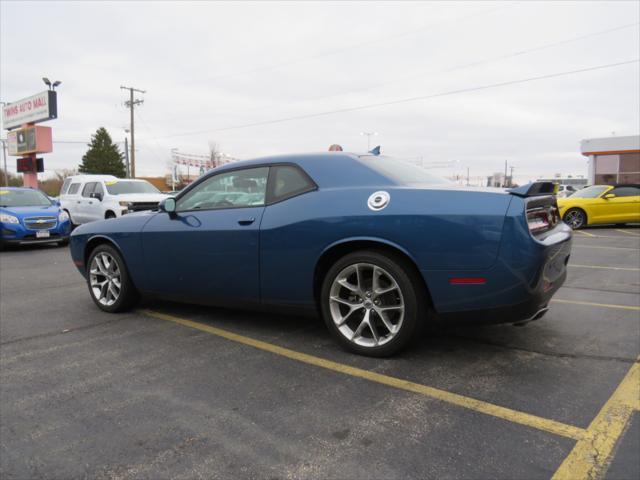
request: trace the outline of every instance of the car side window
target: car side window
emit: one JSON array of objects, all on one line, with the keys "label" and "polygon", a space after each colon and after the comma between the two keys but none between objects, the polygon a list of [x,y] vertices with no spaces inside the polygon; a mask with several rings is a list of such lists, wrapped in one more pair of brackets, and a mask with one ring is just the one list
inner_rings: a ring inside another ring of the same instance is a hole
[{"label": "car side window", "polygon": [[68,195],[74,195],[78,193],[80,185],[80,183],[75,183],[71,184],[67,192]]},{"label": "car side window", "polygon": [[82,196],[85,197],[90,197],[90,195],[93,191],[94,188],[96,184],[96,182],[90,182],[86,184],[85,185],[82,191]]},{"label": "car side window", "polygon": [[176,211],[202,210],[261,206],[265,204],[265,200],[269,167],[259,167],[232,171],[216,175],[209,178],[178,199],[176,206]]},{"label": "car side window", "polygon": [[60,191],[60,195],[64,195],[67,191],[71,182],[71,180],[72,179],[68,178],[64,180],[64,181]]},{"label": "car side window", "polygon": [[617,187],[606,193],[609,194],[614,194],[618,197],[622,197],[639,196],[640,194],[640,188],[636,187],[628,186],[623,187]]},{"label": "car side window", "polygon": [[273,203],[316,189],[315,183],[299,167],[291,165],[272,166],[270,174],[268,202]]},{"label": "car side window", "polygon": [[103,195],[104,197],[104,189],[101,182],[96,182],[92,193],[99,193]]}]

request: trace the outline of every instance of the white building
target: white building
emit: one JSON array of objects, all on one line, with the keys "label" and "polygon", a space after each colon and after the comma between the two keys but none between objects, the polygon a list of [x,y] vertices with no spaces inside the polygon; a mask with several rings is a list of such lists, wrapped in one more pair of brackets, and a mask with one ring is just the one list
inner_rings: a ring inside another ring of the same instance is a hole
[{"label": "white building", "polygon": [[640,136],[625,136],[619,137],[613,136],[605,138],[584,139],[581,143],[581,153],[588,158],[588,174],[589,184],[640,184]]}]

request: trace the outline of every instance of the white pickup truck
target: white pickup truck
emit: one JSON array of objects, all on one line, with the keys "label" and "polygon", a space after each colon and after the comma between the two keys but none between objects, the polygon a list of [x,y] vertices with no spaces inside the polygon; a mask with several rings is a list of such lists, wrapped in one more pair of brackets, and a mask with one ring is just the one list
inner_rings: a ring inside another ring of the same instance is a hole
[{"label": "white pickup truck", "polygon": [[68,177],[64,182],[62,186],[59,199],[62,209],[68,213],[73,224],[77,225],[103,219],[115,218],[132,212],[156,208],[159,202],[167,197],[146,180],[121,179],[108,175],[79,175]]}]

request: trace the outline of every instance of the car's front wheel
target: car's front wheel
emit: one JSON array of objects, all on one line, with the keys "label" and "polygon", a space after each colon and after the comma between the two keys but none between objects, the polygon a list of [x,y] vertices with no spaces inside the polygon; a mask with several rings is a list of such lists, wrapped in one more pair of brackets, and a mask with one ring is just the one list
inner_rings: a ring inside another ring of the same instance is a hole
[{"label": "car's front wheel", "polygon": [[131,280],[122,257],[115,248],[105,243],[95,248],[89,258],[87,276],[87,281],[91,297],[96,305],[105,312],[113,313],[128,310],[138,301],[138,293]]},{"label": "car's front wheel", "polygon": [[586,215],[584,211],[578,208],[573,208],[568,210],[565,214],[563,218],[564,222],[569,225],[573,230],[578,229],[586,225]]},{"label": "car's front wheel", "polygon": [[337,261],[326,274],[321,291],[321,307],[324,320],[334,337],[347,349],[360,354],[379,357],[388,356],[398,351],[418,336],[422,326],[426,320],[426,297],[421,280],[408,263],[401,257],[384,252],[374,251],[362,251],[348,254]]}]

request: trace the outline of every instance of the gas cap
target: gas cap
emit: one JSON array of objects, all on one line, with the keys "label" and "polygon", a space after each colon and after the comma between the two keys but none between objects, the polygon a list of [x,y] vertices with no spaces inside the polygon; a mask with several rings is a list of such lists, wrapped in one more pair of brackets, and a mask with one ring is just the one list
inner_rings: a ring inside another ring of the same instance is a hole
[{"label": "gas cap", "polygon": [[383,209],[389,204],[390,200],[390,196],[388,192],[384,191],[377,191],[371,195],[368,199],[368,208],[374,211],[378,211]]}]

